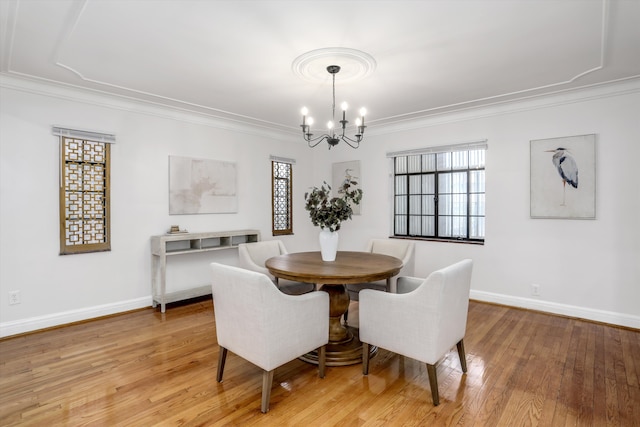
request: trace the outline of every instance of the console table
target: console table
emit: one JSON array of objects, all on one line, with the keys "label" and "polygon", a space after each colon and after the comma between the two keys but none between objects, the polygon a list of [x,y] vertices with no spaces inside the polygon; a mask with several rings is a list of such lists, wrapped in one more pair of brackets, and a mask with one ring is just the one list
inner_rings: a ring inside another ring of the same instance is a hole
[{"label": "console table", "polygon": [[211,294],[211,284],[169,293],[166,292],[166,273],[167,257],[235,248],[241,243],[256,242],[260,240],[260,232],[256,230],[236,230],[231,231],[192,233],[180,232],[154,236],[151,237],[151,282],[152,304],[154,308],[159,304],[161,305],[161,312],[164,313],[168,303]]}]

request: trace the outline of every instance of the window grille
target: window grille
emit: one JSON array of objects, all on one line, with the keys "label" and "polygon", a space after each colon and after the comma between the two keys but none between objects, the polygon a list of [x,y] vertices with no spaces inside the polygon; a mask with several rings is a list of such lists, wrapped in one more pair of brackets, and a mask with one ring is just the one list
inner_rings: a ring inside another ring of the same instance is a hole
[{"label": "window grille", "polygon": [[111,243],[110,238],[110,144],[105,142],[99,142],[67,136],[61,136],[60,212],[60,255],[104,251],[109,251]]},{"label": "window grille", "polygon": [[272,231],[273,235],[280,235],[293,234],[292,215],[292,186],[293,172],[292,168],[293,160],[272,157]]},{"label": "window grille", "polygon": [[464,144],[393,153],[387,155],[393,159],[393,175],[394,203],[393,224],[394,236],[446,240],[483,242],[485,237],[485,164],[486,142]]}]

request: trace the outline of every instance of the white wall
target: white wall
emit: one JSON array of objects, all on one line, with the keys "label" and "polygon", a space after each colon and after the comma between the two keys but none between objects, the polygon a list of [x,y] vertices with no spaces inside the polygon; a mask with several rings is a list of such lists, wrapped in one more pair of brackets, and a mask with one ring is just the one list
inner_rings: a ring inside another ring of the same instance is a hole
[{"label": "white wall", "polygon": [[[297,159],[294,174],[294,235],[282,237],[290,251],[317,250],[317,230],[310,225],[302,197],[307,188],[329,179],[333,161],[361,160],[364,192],[362,214],[342,226],[340,250],[362,250],[370,237],[388,237],[390,204],[386,152],[487,138],[487,233],[485,246],[417,241],[416,274],[420,276],[466,256],[475,259],[472,293],[473,298],[539,309],[640,328],[640,233],[639,229],[640,189],[633,170],[640,155],[638,112],[640,108],[640,83],[634,83],[446,115],[427,120],[376,129],[371,121],[367,137],[358,151],[340,145],[330,151],[320,146],[312,150],[293,136],[252,131],[205,117],[84,93],[3,79],[0,100],[0,337],[17,333],[150,305],[150,265],[149,236],[162,233],[173,223],[194,232],[257,228],[265,239],[270,239],[270,154]],[[51,133],[51,124],[117,133],[117,142],[112,149],[112,252],[59,256],[58,179],[59,170],[58,141]],[[597,133],[597,220],[542,220],[529,218],[529,140],[589,133]],[[168,159],[169,154],[238,162],[240,206],[237,214],[168,216]],[[236,253],[223,251],[176,262],[169,274],[170,287],[209,280],[206,264],[214,259],[235,264]],[[9,306],[8,292],[20,289],[23,303]],[[530,284],[539,283],[542,295],[534,298],[530,295]]]},{"label": "white wall", "polygon": [[[294,191],[301,192],[310,185],[313,167],[308,150],[302,142],[257,135],[234,129],[232,124],[217,123],[214,119],[163,110],[122,100],[38,85],[4,78],[0,98],[1,125],[0,130],[0,332],[2,336],[150,305],[150,236],[164,233],[173,223],[194,232],[245,229],[259,229],[263,239],[271,239],[271,154],[296,159]],[[117,135],[117,143],[112,146],[111,205],[111,252],[59,256],[58,186],[59,182],[59,140],[50,132],[53,124],[75,128],[112,132]],[[239,205],[237,214],[185,215],[168,216],[168,155],[176,155],[237,162]],[[235,264],[238,252],[229,250],[189,257],[171,257],[168,273],[168,285],[172,290],[206,283],[209,279],[207,266],[213,259]],[[300,202],[293,213],[299,219],[298,237],[313,232],[313,227],[303,220],[304,206]],[[8,293],[14,290],[21,291],[21,305],[8,305]],[[292,235],[282,239],[293,249],[300,250],[300,244],[294,244]]]},{"label": "white wall", "polygon": [[[362,159],[363,197],[362,216],[343,226],[341,232],[341,249],[356,248],[370,236],[384,237],[388,233],[390,221],[390,181],[384,171],[391,171],[384,154],[393,151],[484,139],[488,140],[486,175],[486,241],[484,246],[420,241],[416,242],[416,275],[423,276],[436,269],[465,257],[474,258],[472,298],[541,310],[640,328],[640,181],[637,164],[640,157],[640,83],[636,82],[608,87],[438,117],[413,126],[412,130],[397,129],[381,135],[368,136],[356,154]],[[531,219],[529,212],[529,140],[596,133],[596,220]],[[531,296],[531,284],[540,285],[540,296]],[[333,161],[353,160],[356,153],[345,152],[344,157]]]}]

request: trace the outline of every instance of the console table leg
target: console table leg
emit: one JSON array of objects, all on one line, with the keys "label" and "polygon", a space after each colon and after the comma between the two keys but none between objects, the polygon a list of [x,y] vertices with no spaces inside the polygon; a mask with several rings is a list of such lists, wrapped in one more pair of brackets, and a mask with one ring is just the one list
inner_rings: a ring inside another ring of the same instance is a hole
[{"label": "console table leg", "polygon": [[166,307],[165,294],[166,296],[166,258],[163,257],[160,261],[160,281],[161,309],[161,313],[165,313]]}]

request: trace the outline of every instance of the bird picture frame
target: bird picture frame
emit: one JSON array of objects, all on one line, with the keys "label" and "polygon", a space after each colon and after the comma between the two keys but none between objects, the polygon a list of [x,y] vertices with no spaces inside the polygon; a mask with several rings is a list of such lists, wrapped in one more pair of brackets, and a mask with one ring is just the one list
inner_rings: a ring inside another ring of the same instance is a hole
[{"label": "bird picture frame", "polygon": [[596,158],[595,154],[596,142],[596,134],[588,134],[564,137],[530,140],[530,218],[585,219],[596,219]]},{"label": "bird picture frame", "polygon": [[[362,182],[360,160],[353,160],[355,161],[350,161],[335,163],[332,164],[332,188],[336,192],[340,187],[347,178],[351,181],[355,181],[357,183],[352,185],[353,190],[362,189]],[[352,204],[353,215],[361,215],[361,203],[356,205]],[[339,197],[342,195],[335,193],[337,194],[333,194],[334,197]]]}]

